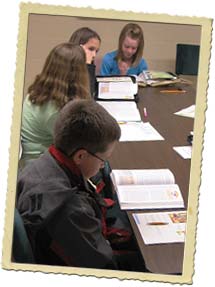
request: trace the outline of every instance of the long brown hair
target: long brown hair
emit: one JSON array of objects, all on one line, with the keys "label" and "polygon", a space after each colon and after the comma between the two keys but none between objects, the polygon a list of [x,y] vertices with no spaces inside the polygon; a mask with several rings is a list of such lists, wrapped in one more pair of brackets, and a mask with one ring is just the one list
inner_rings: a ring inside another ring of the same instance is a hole
[{"label": "long brown hair", "polygon": [[49,54],[46,60],[43,68],[41,73],[36,76],[35,80],[32,85],[28,88],[28,92],[30,101],[34,104],[41,105],[50,100],[54,100],[57,106],[61,108],[70,100],[74,98],[80,98],[85,99],[90,98],[89,79],[88,72],[86,66],[86,58],[85,54],[83,50],[80,46],[69,43],[62,43],[53,48]]},{"label": "long brown hair", "polygon": [[124,41],[127,36],[135,40],[137,40],[139,41],[137,50],[133,57],[132,62],[132,66],[136,66],[142,58],[144,45],[144,38],[142,29],[138,24],[132,23],[127,23],[129,24],[125,25],[121,32],[119,37],[118,50],[116,57],[117,61],[119,61],[123,59],[122,45]]},{"label": "long brown hair", "polygon": [[70,38],[69,42],[73,43],[74,44],[83,45],[87,43],[90,39],[95,38],[99,40],[100,43],[101,41],[101,39],[98,33],[95,31],[87,27],[83,27],[81,28],[80,28],[74,32],[73,33]]}]

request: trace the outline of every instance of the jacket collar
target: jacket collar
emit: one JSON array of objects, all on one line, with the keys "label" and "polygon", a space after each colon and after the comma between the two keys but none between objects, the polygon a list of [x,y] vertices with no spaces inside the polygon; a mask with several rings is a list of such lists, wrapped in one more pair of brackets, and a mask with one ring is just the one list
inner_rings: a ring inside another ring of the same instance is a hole
[{"label": "jacket collar", "polygon": [[[49,147],[49,152],[61,166],[72,180],[76,185],[80,186],[84,186],[85,190],[87,190],[91,192],[97,190],[97,188],[89,179],[89,181],[84,179],[79,168],[77,166],[72,159],[68,158],[63,152],[58,149],[53,145]],[[73,175],[71,178],[71,174]]]},{"label": "jacket collar", "polygon": [[99,193],[98,188],[97,186],[93,184],[91,180],[85,180],[82,175],[81,172],[77,166],[72,159],[69,158],[63,153],[53,145],[51,146],[50,146],[48,150],[49,152],[62,167],[66,172],[66,170],[73,174],[72,179],[72,180],[76,182],[74,183],[80,187],[84,187],[84,190],[88,191],[99,203],[100,205],[107,206],[106,202],[102,198]]},{"label": "jacket collar", "polygon": [[58,162],[63,166],[64,166],[69,169],[72,173],[79,177],[81,177],[81,172],[77,166],[72,159],[69,158],[62,152],[53,145],[52,144],[49,148],[49,152],[57,161]]}]

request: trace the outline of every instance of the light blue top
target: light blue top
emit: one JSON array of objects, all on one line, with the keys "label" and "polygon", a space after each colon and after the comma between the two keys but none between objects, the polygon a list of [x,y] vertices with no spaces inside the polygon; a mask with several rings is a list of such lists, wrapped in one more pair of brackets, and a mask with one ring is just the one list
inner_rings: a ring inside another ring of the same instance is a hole
[{"label": "light blue top", "polygon": [[[120,69],[119,71],[117,60],[116,62],[116,57],[117,51],[113,51],[109,53],[108,53],[103,57],[100,70],[100,75],[104,76],[109,75],[119,75],[120,73]],[[126,74],[129,75],[139,75],[143,70],[147,70],[148,68],[146,61],[143,59],[141,59],[137,66],[133,67],[131,67],[128,69]]]}]

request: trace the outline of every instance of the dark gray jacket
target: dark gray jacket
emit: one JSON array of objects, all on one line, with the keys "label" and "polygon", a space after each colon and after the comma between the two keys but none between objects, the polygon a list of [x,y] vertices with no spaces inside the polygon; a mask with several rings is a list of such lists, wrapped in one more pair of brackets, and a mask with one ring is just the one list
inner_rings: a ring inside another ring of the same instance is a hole
[{"label": "dark gray jacket", "polygon": [[82,267],[99,268],[108,268],[115,269],[116,267],[114,262],[112,249],[102,234],[102,214],[101,210],[105,203],[101,197],[95,192],[94,188],[87,183],[82,177],[77,175],[64,167],[59,165],[49,152],[47,152],[25,168],[18,177],[17,194],[17,207],[24,221],[25,226],[32,245],[35,258],[37,263],[52,265],[66,265]]}]

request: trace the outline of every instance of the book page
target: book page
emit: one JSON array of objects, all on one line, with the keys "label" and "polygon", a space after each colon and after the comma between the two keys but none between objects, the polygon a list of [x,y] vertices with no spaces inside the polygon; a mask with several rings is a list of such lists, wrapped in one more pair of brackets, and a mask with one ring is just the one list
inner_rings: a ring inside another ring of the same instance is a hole
[{"label": "book page", "polygon": [[129,170],[125,169],[114,169],[116,170],[112,170],[112,176],[116,185],[134,185],[132,184],[140,185],[144,185],[151,184],[149,185],[162,184],[173,184],[175,183],[175,179],[173,173],[168,169],[133,169]]},{"label": "book page", "polygon": [[104,102],[106,101],[96,101],[105,108],[118,122],[138,121],[141,121],[141,119],[139,111],[135,102],[127,102],[122,101],[118,102],[112,101]]},{"label": "book page", "polygon": [[98,96],[99,99],[129,99],[134,100],[134,95],[137,94],[137,84],[132,82],[132,81],[124,81],[116,82],[101,82],[99,83]]},{"label": "book page", "polygon": [[174,184],[172,185],[119,185],[117,188],[117,193],[121,209],[138,209],[159,208],[183,208],[184,204],[182,196],[178,185]]},{"label": "book page", "polygon": [[120,123],[121,132],[121,136],[120,141],[150,141],[165,140],[149,122],[144,123],[142,122],[129,122],[125,123]]},{"label": "book page", "polygon": [[186,225],[186,218],[187,216],[186,211],[174,211],[170,212],[148,213],[136,213],[132,215],[136,223],[140,233],[143,239],[145,244],[155,244],[166,243],[183,242],[185,241]]}]

